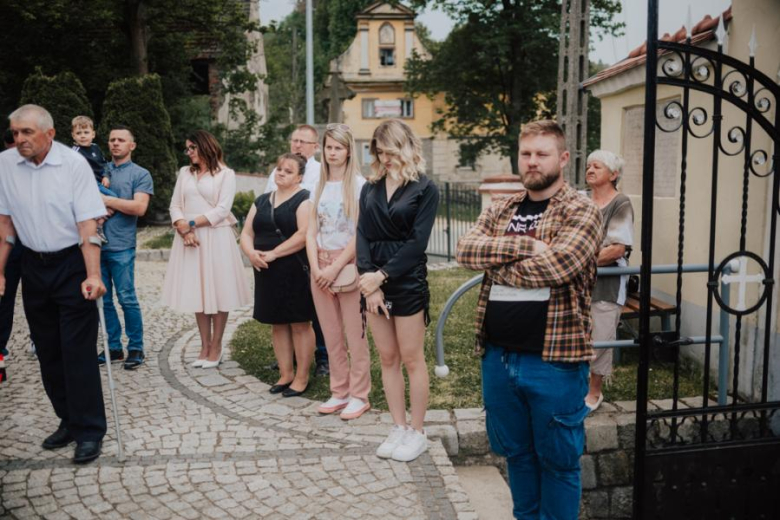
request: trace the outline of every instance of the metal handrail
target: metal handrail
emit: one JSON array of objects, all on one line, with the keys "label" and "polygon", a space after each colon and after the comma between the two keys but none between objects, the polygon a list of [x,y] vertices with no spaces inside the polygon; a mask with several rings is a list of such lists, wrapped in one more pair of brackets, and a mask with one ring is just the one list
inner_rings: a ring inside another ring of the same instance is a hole
[{"label": "metal handrail", "polygon": [[[443,378],[449,374],[449,369],[444,360],[444,344],[443,335],[446,321],[455,303],[467,292],[482,281],[484,274],[479,274],[468,280],[455,290],[445,303],[437,323],[435,336],[436,340],[436,364],[434,370],[435,375]],[[719,343],[718,392],[718,401],[720,405],[726,405],[727,396],[729,347],[729,317],[727,312],[721,308],[719,334],[710,336],[710,343]],[[638,274],[641,268],[637,266],[625,267],[598,267],[598,276],[617,276]],[[627,347],[631,348],[640,346],[636,340],[594,341],[594,348],[602,348]],[[662,264],[651,267],[652,274],[675,274],[679,271],[677,264]],[[684,264],[681,270],[688,273],[703,272],[708,272],[709,268],[708,264]],[[721,295],[724,302],[728,302],[730,295],[728,283],[721,282]],[[722,274],[728,274],[739,269],[739,265],[736,260],[725,266]],[[707,336],[695,336],[690,338],[692,344],[702,344],[707,342]]]}]

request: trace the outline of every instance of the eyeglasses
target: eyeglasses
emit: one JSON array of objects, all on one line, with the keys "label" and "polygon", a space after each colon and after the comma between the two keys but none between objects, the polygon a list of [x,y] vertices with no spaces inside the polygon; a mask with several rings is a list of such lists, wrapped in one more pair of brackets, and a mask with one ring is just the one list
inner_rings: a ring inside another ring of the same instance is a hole
[{"label": "eyeglasses", "polygon": [[186,154],[197,151],[198,147],[194,145],[190,145],[185,148],[184,153]]},{"label": "eyeglasses", "polygon": [[347,132],[351,132],[351,128],[348,125],[340,123],[331,123],[326,126],[326,130],[336,130],[336,129]]},{"label": "eyeglasses", "polygon": [[315,141],[306,141],[299,139],[291,139],[291,143],[297,145],[307,144],[312,145],[318,143]]}]

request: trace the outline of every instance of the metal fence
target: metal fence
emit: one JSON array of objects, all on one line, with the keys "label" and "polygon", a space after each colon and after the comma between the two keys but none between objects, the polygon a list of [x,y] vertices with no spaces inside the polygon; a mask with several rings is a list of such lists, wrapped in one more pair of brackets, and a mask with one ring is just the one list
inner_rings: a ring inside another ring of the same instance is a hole
[{"label": "metal fence", "polygon": [[431,261],[443,260],[449,261],[454,258],[458,239],[469,230],[476,221],[481,211],[481,196],[478,191],[480,182],[445,182],[437,183],[440,193],[440,199],[436,218],[426,251]]}]

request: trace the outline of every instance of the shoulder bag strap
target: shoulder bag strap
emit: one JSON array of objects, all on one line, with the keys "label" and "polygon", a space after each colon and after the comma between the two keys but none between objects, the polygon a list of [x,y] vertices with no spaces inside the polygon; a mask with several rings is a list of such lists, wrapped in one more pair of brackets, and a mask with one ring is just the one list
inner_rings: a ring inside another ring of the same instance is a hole
[{"label": "shoulder bag strap", "polygon": [[[273,226],[274,226],[276,235],[284,242],[288,239],[285,235],[281,230],[277,224],[274,217],[275,208],[275,197],[276,191],[271,193],[269,200],[271,208],[270,210],[270,214]],[[309,275],[309,266],[301,259],[300,252],[293,253],[298,260],[306,274]]]}]

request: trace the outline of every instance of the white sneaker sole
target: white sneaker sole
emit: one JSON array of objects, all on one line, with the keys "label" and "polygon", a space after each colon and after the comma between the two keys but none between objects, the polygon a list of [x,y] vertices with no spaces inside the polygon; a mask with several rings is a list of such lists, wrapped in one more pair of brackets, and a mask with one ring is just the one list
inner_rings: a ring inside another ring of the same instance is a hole
[{"label": "white sneaker sole", "polygon": [[317,412],[324,415],[332,414],[344,409],[348,406],[348,402],[338,405],[330,407],[326,407],[322,406],[318,407]]},{"label": "white sneaker sole", "polygon": [[351,420],[356,419],[363,415],[366,411],[370,410],[370,403],[366,403],[365,405],[358,410],[354,412],[349,413],[343,412],[339,415],[342,420]]},{"label": "white sneaker sole", "polygon": [[427,451],[428,447],[427,439],[424,446],[421,450],[418,450],[409,454],[399,454],[397,449],[393,451],[391,458],[396,461],[401,462],[410,462],[414,460]]}]

